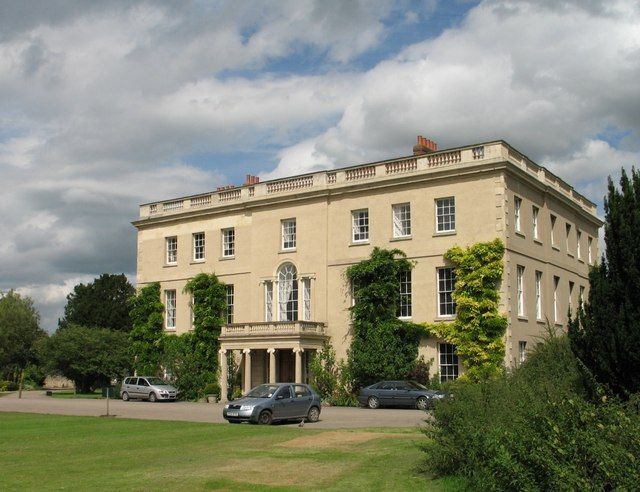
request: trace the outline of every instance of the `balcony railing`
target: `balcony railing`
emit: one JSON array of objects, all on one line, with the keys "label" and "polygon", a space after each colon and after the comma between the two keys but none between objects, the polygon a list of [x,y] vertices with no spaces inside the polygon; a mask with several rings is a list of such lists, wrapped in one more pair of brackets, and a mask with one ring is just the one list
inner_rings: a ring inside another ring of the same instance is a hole
[{"label": "balcony railing", "polygon": [[287,335],[301,336],[306,335],[325,335],[325,324],[320,322],[304,321],[282,321],[278,322],[267,322],[237,323],[222,325],[221,338],[248,337],[278,336]]}]

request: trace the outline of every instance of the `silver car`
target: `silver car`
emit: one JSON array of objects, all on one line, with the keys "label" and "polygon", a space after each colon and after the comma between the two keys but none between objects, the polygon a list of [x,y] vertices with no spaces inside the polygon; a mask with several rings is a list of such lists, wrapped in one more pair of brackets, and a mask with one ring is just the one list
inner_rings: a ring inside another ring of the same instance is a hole
[{"label": "silver car", "polygon": [[267,425],[277,420],[304,419],[309,422],[315,422],[319,419],[321,408],[320,396],[307,384],[295,383],[277,383],[275,384],[263,384],[252,389],[242,398],[226,404],[223,410],[223,417],[231,423],[239,423],[245,421],[255,424]]},{"label": "silver car", "polygon": [[128,401],[131,399],[145,399],[150,402],[163,401],[175,401],[178,394],[178,390],[161,379],[156,377],[144,376],[130,377],[125,378],[121,387],[120,394],[122,401]]}]

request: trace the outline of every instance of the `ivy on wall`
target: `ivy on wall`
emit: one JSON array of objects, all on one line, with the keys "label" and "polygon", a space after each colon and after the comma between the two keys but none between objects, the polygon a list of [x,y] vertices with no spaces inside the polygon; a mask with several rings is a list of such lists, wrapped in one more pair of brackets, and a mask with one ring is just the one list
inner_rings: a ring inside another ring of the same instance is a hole
[{"label": "ivy on wall", "polygon": [[503,275],[504,246],[500,238],[489,242],[475,244],[465,249],[456,246],[448,250],[443,257],[453,265],[456,276],[453,298],[456,303],[456,319],[450,323],[435,323],[425,325],[429,333],[455,345],[457,353],[466,368],[466,377],[475,381],[488,379],[503,372],[505,352],[504,336],[507,325],[507,317],[498,313],[499,294],[498,287]]},{"label": "ivy on wall", "polygon": [[352,286],[355,302],[351,308],[352,324],[352,340],[348,355],[348,368],[355,387],[365,386],[381,379],[405,379],[415,365],[422,328],[415,324],[399,320],[396,312],[400,295],[400,273],[413,269],[413,263],[407,259],[405,253],[398,249],[388,250],[375,247],[369,258],[349,267],[345,273]]}]

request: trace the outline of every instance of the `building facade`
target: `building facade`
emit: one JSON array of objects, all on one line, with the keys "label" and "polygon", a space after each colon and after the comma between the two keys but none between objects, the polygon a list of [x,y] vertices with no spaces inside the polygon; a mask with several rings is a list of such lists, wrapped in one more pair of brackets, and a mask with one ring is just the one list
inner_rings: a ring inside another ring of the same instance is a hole
[{"label": "building facade", "polygon": [[[545,331],[546,322],[565,328],[569,309],[575,309],[588,290],[588,269],[598,258],[598,230],[601,225],[595,205],[553,174],[529,160],[503,140],[439,151],[434,143],[420,137],[411,156],[263,182],[249,175],[243,186],[222,188],[215,192],[141,205],[139,219],[133,223],[138,230],[137,286],[161,282],[167,332],[181,334],[193,328],[189,295],[182,291],[187,281],[200,272],[214,273],[226,284],[229,310],[220,338],[220,362],[233,355],[240,364],[245,390],[258,383],[307,379],[310,357],[329,340],[339,358],[345,358],[349,344],[351,290],[345,278],[345,269],[369,256],[374,246],[402,249],[416,267],[401,279],[401,300],[397,315],[413,322],[450,322],[455,316],[455,305],[451,296],[456,276],[442,256],[454,244],[462,247],[499,238],[505,243],[504,274],[500,287],[500,309],[508,318],[505,365],[514,365],[526,358],[526,352]],[[443,380],[457,377],[461,369],[454,347],[441,340],[424,338],[419,349]],[[227,363],[221,363],[221,385],[225,395]]]}]

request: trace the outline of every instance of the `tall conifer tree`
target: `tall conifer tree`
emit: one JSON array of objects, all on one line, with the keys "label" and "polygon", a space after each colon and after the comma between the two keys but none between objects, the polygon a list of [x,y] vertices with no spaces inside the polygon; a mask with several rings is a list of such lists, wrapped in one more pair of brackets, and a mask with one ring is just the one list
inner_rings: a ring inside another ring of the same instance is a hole
[{"label": "tall conifer tree", "polygon": [[630,178],[623,169],[618,190],[609,177],[608,193],[605,199],[605,252],[601,264],[593,267],[590,273],[590,289],[587,303],[580,308],[575,318],[570,322],[569,335],[573,351],[592,373],[596,380],[615,394],[625,397],[640,390],[640,173],[633,168]]}]

